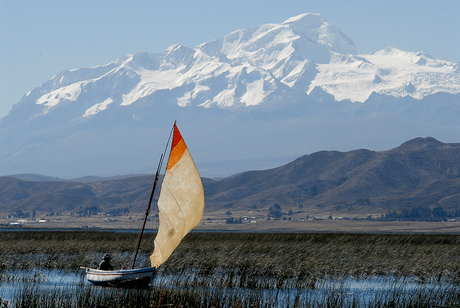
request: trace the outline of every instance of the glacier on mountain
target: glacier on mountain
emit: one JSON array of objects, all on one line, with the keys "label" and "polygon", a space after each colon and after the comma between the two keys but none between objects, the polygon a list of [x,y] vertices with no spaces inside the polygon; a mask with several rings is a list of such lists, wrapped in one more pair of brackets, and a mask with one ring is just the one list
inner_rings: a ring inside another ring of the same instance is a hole
[{"label": "glacier on mountain", "polygon": [[453,94],[460,93],[460,74],[456,73],[457,64],[435,59],[425,52],[407,52],[390,47],[372,54],[364,54],[357,56],[349,56],[337,55],[327,64],[318,64],[319,74],[309,87],[308,93],[317,85],[340,101],[347,99],[357,102],[364,102],[372,92],[398,97],[410,96],[419,99],[438,92],[444,92]]},{"label": "glacier on mountain", "polygon": [[[35,102],[48,108],[43,114],[61,102],[74,102],[82,91],[98,91],[100,102],[93,102],[80,116],[88,116],[96,114],[94,110],[102,111],[108,109],[108,100],[119,106],[128,106],[161,91],[169,91],[178,106],[200,106],[208,108],[215,105],[221,108],[235,108],[252,106],[276,103],[281,104],[296,92],[309,95],[316,86],[330,94],[338,101],[364,102],[373,92],[398,97],[409,96],[419,99],[438,92],[460,93],[460,77],[457,64],[436,59],[424,52],[406,52],[392,47],[370,54],[361,54],[350,38],[319,14],[303,14],[291,18],[280,24],[266,24],[253,29],[237,30],[222,38],[191,48],[175,45],[158,54],[144,53],[125,56],[107,65],[64,72],[55,77],[40,89],[41,95]],[[113,88],[98,85],[113,83]]]},{"label": "glacier on mountain", "polygon": [[[29,172],[36,170],[67,170],[67,175],[76,176],[108,171],[121,173],[142,172],[150,162],[150,151],[144,141],[152,139],[152,130],[158,131],[177,119],[185,122],[192,134],[191,141],[203,149],[193,156],[205,161],[205,175],[219,176],[253,168],[270,167],[264,161],[283,163],[300,155],[323,149],[346,150],[362,147],[380,149],[394,147],[411,138],[430,135],[446,142],[452,142],[442,136],[458,136],[460,108],[460,69],[458,64],[437,59],[424,52],[407,52],[391,47],[369,54],[362,54],[349,37],[319,14],[301,14],[278,24],[266,24],[250,29],[237,30],[221,38],[207,42],[192,48],[174,44],[160,53],[145,52],[123,56],[106,65],[64,71],[25,95],[0,122],[0,173],[16,173],[20,167]],[[229,166],[229,160],[240,167],[221,167],[223,161]],[[212,148],[206,140],[220,145]],[[120,164],[119,169],[114,169],[114,164]],[[155,147],[164,147],[156,143],[152,141]]]},{"label": "glacier on mountain", "polygon": [[97,113],[106,109],[107,109],[108,105],[114,101],[110,98],[108,98],[103,102],[95,105],[86,110],[85,115],[84,113],[83,117],[86,117],[97,114]]}]

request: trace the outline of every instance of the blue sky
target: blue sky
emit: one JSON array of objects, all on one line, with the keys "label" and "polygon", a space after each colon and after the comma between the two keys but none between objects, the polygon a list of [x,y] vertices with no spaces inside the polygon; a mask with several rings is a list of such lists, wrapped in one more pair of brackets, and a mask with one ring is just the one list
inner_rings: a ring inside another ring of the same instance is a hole
[{"label": "blue sky", "polygon": [[158,53],[174,43],[192,47],[207,41],[221,37],[237,29],[250,28],[269,23],[280,23],[289,18],[304,13],[320,13],[353,40],[362,53],[370,53],[391,46],[407,51],[426,51],[436,58],[460,63],[460,0],[417,1],[405,0],[346,0],[295,1],[285,0],[242,0],[226,1],[212,0],[116,1],[81,0],[51,1],[0,0],[0,118],[6,115],[14,104],[27,92],[39,86],[63,70],[107,64],[123,55],[146,51]]}]

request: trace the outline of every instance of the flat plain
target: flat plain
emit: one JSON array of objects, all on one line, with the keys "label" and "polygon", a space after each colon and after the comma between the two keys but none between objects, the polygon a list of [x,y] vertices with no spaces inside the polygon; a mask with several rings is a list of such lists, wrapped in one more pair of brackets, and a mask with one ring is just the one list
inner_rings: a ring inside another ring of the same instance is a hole
[{"label": "flat plain", "polygon": [[[232,231],[255,232],[330,232],[387,233],[437,233],[460,234],[460,221],[393,221],[359,220],[350,219],[346,220],[330,219],[317,220],[313,219],[303,220],[281,220],[253,219],[249,217],[240,224],[228,224],[225,218],[212,216],[207,216],[206,214],[194,231]],[[97,215],[89,217],[74,217],[68,216],[52,217],[44,219],[40,222],[37,220],[20,220],[20,225],[16,228],[37,229],[60,229],[64,228],[89,230],[96,229],[105,230],[122,229],[139,229],[142,215],[139,213],[138,215],[110,217]],[[0,224],[5,228],[11,228],[10,223],[19,221],[2,218]],[[158,221],[153,217],[146,227],[154,231],[158,226]]]}]

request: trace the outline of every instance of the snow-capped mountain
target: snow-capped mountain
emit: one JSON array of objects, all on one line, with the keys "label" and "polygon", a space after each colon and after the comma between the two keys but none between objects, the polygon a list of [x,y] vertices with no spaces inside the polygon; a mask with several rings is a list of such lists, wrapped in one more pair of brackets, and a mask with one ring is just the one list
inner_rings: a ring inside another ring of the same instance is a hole
[{"label": "snow-capped mountain", "polygon": [[[304,154],[315,149],[338,149],[336,140],[327,133],[328,129],[339,126],[340,121],[361,120],[376,114],[395,114],[424,122],[411,125],[413,129],[451,121],[456,128],[455,112],[440,112],[445,104],[456,108],[460,91],[460,70],[458,64],[435,59],[425,52],[407,52],[390,47],[371,54],[361,54],[350,38],[319,14],[302,14],[279,24],[266,24],[253,29],[237,30],[222,38],[191,48],[175,44],[159,54],[145,53],[124,56],[106,65],[61,72],[43,85],[27,93],[0,122],[0,141],[5,145],[0,148],[0,174],[17,173],[27,166],[23,172],[32,172],[33,161],[49,161],[48,167],[57,161],[77,162],[81,165],[98,167],[78,168],[82,174],[75,171],[56,174],[77,176],[113,170],[121,172],[140,172],[144,167],[147,148],[141,140],[150,135],[155,128],[166,127],[174,118],[182,118],[198,138],[213,138],[226,143],[210,158],[205,158],[205,150],[200,158],[207,161],[222,161],[260,158],[251,147],[257,145],[267,156],[275,160]],[[294,146],[283,143],[318,128],[318,122],[323,125],[330,120],[331,125],[314,135],[324,137],[306,145]],[[245,151],[235,150],[245,143],[250,147]],[[123,168],[113,169],[113,162],[118,160]],[[277,133],[282,140],[278,145],[273,138]],[[339,143],[354,144],[339,137]],[[94,155],[105,162],[94,163]],[[360,107],[350,102],[366,102]],[[401,98],[405,103],[395,102],[393,98]],[[282,132],[296,135],[287,138]],[[250,132],[255,130],[258,134],[251,137]],[[413,130],[406,135],[412,138]],[[390,99],[382,103],[382,97]],[[248,122],[248,117],[257,121]],[[207,144],[201,139],[198,144]],[[308,119],[310,124],[301,123]],[[435,93],[448,93],[440,96]],[[226,172],[242,171],[237,169]]]}]

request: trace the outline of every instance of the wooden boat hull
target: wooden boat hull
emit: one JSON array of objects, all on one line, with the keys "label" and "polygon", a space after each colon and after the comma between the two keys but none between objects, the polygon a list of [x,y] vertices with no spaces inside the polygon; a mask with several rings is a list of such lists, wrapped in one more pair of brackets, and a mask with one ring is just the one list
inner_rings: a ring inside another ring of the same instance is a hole
[{"label": "wooden boat hull", "polygon": [[110,287],[147,287],[151,281],[153,275],[155,271],[155,267],[146,267],[148,268],[143,268],[128,270],[117,270],[105,271],[96,269],[86,268],[85,267],[87,280],[91,283],[95,285]]}]

